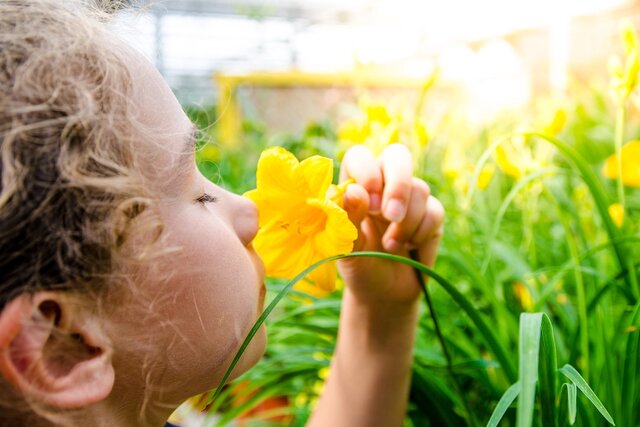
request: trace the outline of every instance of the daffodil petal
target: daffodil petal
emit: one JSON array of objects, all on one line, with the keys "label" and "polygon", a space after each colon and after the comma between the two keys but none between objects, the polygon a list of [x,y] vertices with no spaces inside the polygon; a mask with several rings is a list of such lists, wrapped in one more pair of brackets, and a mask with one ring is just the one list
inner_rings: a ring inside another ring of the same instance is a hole
[{"label": "daffodil petal", "polygon": [[331,159],[319,156],[313,156],[304,160],[299,164],[298,168],[304,183],[306,184],[308,190],[307,197],[323,198],[333,178],[333,162]]},{"label": "daffodil petal", "polygon": [[330,292],[335,290],[335,285],[337,274],[337,270],[335,262],[330,262],[322,265],[317,268],[310,273],[307,277],[319,288],[323,291]]}]

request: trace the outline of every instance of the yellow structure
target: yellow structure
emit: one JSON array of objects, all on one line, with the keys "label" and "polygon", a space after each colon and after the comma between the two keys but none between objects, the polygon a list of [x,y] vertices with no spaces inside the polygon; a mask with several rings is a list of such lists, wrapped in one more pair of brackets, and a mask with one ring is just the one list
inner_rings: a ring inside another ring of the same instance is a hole
[{"label": "yellow structure", "polygon": [[213,77],[218,87],[218,139],[222,144],[233,145],[239,143],[241,136],[241,125],[242,115],[236,95],[237,89],[242,86],[267,87],[273,88],[282,87],[334,87],[338,86],[364,88],[405,89],[421,89],[425,84],[425,80],[413,77],[402,77],[369,72],[325,73],[308,73],[294,71],[278,73],[254,73],[242,75],[236,75],[218,74]]}]

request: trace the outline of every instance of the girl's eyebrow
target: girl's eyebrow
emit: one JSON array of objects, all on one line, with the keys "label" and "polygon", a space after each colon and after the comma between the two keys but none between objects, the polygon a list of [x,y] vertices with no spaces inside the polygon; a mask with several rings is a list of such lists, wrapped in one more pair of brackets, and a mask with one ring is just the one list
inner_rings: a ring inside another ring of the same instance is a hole
[{"label": "girl's eyebrow", "polygon": [[189,132],[186,139],[184,148],[183,153],[191,155],[195,151],[197,140],[197,135],[198,129],[196,125],[191,123],[190,127]]},{"label": "girl's eyebrow", "polygon": [[184,141],[184,142],[177,167],[177,172],[179,176],[185,176],[189,174],[192,168],[194,154],[196,147],[197,141],[197,137],[198,129],[196,125],[192,123],[189,131]]}]

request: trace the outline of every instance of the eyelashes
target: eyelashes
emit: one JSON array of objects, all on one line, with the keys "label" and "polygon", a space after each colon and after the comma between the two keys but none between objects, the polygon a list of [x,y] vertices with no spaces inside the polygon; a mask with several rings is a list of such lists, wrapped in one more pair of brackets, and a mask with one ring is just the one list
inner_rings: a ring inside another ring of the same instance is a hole
[{"label": "eyelashes", "polygon": [[207,193],[204,193],[204,194],[196,199],[197,202],[202,204],[211,203],[215,203],[217,200],[217,198]]}]

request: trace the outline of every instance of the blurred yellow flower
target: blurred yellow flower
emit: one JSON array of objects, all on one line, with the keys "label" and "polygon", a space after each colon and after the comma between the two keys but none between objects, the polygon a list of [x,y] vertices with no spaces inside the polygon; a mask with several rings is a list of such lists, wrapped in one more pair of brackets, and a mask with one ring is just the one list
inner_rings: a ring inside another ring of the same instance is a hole
[{"label": "blurred yellow flower", "polygon": [[423,149],[428,145],[429,135],[426,123],[421,119],[409,114],[392,113],[386,105],[380,102],[372,102],[362,99],[359,104],[359,111],[356,116],[342,123],[338,130],[338,140],[342,145],[347,147],[358,144],[362,144],[368,147],[375,156],[379,156],[386,146],[395,143],[403,143],[415,151]]},{"label": "blurred yellow flower", "polygon": [[495,166],[492,164],[485,164],[480,172],[477,183],[477,188],[482,191],[486,189],[491,181],[495,171]]},{"label": "blurred yellow flower", "polygon": [[501,170],[507,175],[512,177],[516,179],[520,179],[523,175],[523,171],[513,162],[512,162],[510,157],[502,146],[496,146],[496,161]]},{"label": "blurred yellow flower", "polygon": [[522,179],[526,175],[545,167],[551,163],[555,148],[553,145],[539,142],[521,135],[517,135],[510,138],[509,144],[502,144],[497,146],[494,153],[496,162],[498,166],[504,174],[518,180]]},{"label": "blurred yellow flower", "polygon": [[196,155],[200,160],[209,161],[215,162],[220,160],[220,149],[215,145],[210,143],[209,142],[196,151]]},{"label": "blurred yellow flower", "polygon": [[609,215],[618,228],[622,227],[624,220],[624,210],[623,206],[619,203],[615,203],[608,206],[608,211]]},{"label": "blurred yellow flower", "polygon": [[[262,153],[257,166],[257,188],[246,193],[245,196],[254,201],[258,207],[260,228],[253,245],[265,263],[266,274],[272,277],[290,279],[307,267],[321,259],[340,254],[349,253],[357,236],[357,231],[340,205],[329,197],[340,200],[346,184],[341,187],[330,186],[333,175],[333,161],[329,158],[314,156],[300,162],[288,151],[280,147],[270,147]],[[327,263],[315,269],[305,278],[324,291],[333,291],[337,273],[335,263]]]},{"label": "blurred yellow flower", "polygon": [[[468,192],[470,183],[475,172],[475,165],[468,162],[464,154],[457,145],[449,145],[445,152],[442,164],[442,172],[447,178],[453,181],[454,186],[460,193],[465,194]],[[481,191],[485,190],[490,183],[494,175],[495,169],[495,165],[491,163],[486,163],[481,170],[476,183],[476,187]]]},{"label": "blurred yellow flower", "polygon": [[638,84],[638,75],[640,71],[640,62],[638,46],[638,41],[635,28],[630,21],[625,21],[622,26],[621,31],[621,36],[625,53],[624,64],[618,56],[612,56],[609,61],[609,71],[611,75],[611,86],[614,92],[619,98],[624,99],[628,98]]},{"label": "blurred yellow flower", "polygon": [[458,178],[465,170],[467,161],[464,154],[464,151],[461,151],[458,147],[453,144],[449,144],[446,149],[443,160],[442,165],[442,172],[447,178],[454,179]]},{"label": "blurred yellow flower", "polygon": [[519,281],[516,281],[513,285],[514,294],[520,303],[522,307],[525,311],[530,311],[534,305],[534,301],[528,288],[526,285]]},{"label": "blurred yellow flower", "polygon": [[[626,185],[632,187],[640,188],[640,140],[633,140],[623,146],[621,151],[622,165],[622,182]],[[618,157],[614,154],[607,158],[603,166],[602,171],[603,176],[610,179],[618,179]]]},{"label": "blurred yellow flower", "polygon": [[558,135],[562,131],[565,126],[567,122],[567,115],[564,109],[558,108],[555,112],[551,120],[546,125],[543,130],[543,133],[553,136]]}]

